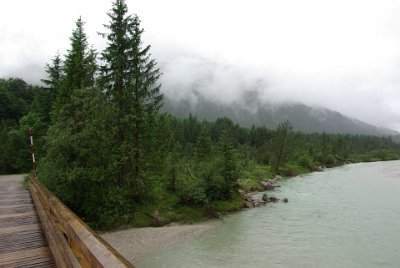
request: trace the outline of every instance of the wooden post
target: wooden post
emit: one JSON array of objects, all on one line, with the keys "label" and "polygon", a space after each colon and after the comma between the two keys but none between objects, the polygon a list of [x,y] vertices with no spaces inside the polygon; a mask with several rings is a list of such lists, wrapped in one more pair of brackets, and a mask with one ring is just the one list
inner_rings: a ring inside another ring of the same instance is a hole
[{"label": "wooden post", "polygon": [[30,128],[28,132],[28,135],[30,138],[31,151],[32,157],[33,168],[34,176],[37,177],[36,166],[36,164],[34,152],[34,145],[33,140],[32,129]]}]

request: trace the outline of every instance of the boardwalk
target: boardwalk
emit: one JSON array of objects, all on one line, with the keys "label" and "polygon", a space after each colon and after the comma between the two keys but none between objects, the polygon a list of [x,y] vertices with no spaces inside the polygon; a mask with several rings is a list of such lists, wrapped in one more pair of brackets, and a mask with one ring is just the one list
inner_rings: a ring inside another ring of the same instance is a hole
[{"label": "boardwalk", "polygon": [[29,191],[24,189],[22,185],[23,179],[21,175],[10,175],[6,176],[0,176],[0,267],[56,267],[46,242],[41,226],[40,221],[36,213]]}]

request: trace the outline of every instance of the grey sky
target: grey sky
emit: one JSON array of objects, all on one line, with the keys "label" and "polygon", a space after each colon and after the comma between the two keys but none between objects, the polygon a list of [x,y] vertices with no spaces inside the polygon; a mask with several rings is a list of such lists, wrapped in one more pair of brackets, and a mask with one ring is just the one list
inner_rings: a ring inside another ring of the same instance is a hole
[{"label": "grey sky", "polygon": [[[152,52],[162,68],[164,90],[180,97],[195,89],[210,97],[226,102],[239,98],[242,89],[257,88],[264,99],[275,101],[297,101],[329,108],[367,122],[400,130],[400,16],[400,1],[380,0],[371,1],[339,0],[332,1],[312,0],[293,1],[285,0],[227,0],[177,1],[128,0],[129,12],[138,14],[145,30],[145,43],[152,45]],[[63,54],[69,46],[69,39],[76,20],[80,14],[86,23],[85,28],[90,43],[100,50],[105,42],[95,33],[103,30],[102,24],[109,22],[106,13],[112,5],[110,0],[87,1],[77,0],[14,0],[2,2],[0,13],[0,77],[19,76],[31,82],[38,82],[43,75],[43,67],[57,51]]]}]

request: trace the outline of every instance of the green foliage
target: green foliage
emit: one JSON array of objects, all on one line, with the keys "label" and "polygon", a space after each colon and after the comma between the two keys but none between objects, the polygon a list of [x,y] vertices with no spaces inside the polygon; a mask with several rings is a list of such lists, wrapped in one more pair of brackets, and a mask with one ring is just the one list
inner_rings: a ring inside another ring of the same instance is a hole
[{"label": "green foliage", "polygon": [[25,175],[23,179],[23,187],[25,190],[29,190],[29,175]]},{"label": "green foliage", "polygon": [[192,223],[197,221],[204,220],[205,216],[204,209],[202,206],[191,206],[183,205],[177,207],[172,210],[163,211],[161,214],[164,218],[168,219],[169,222],[175,222]]},{"label": "green foliage", "polygon": [[176,192],[179,197],[182,204],[189,205],[205,205],[207,202],[207,198],[205,190],[205,184],[202,180],[192,176],[188,175],[178,176],[176,183]]},{"label": "green foliage", "polygon": [[208,131],[204,126],[200,134],[197,138],[196,142],[195,151],[196,159],[199,161],[210,159],[213,153],[212,151],[213,147],[212,148],[212,143],[209,133],[208,135]]},{"label": "green foliage", "polygon": [[232,191],[236,188],[237,182],[240,176],[240,172],[239,165],[237,158],[236,151],[233,147],[229,136],[226,131],[223,131],[220,142],[221,152],[223,161],[222,166],[222,176],[224,180],[225,188],[225,198],[229,198]]},{"label": "green foliage", "polygon": [[48,78],[43,80],[45,87],[32,87],[20,79],[0,79],[0,173],[28,172],[31,166],[31,158],[27,130],[33,128],[36,156],[39,161],[39,178],[67,205],[87,222],[97,229],[108,229],[124,225],[143,226],[158,226],[173,221],[190,222],[208,217],[219,216],[220,212],[236,210],[243,206],[243,199],[238,192],[238,187],[247,191],[262,190],[260,179],[271,179],[277,172],[287,177],[308,172],[316,165],[334,166],[347,161],[370,161],[400,159],[400,146],[389,137],[353,135],[294,133],[290,121],[282,122],[276,130],[260,127],[242,128],[228,118],[216,118],[215,122],[201,121],[191,114],[185,119],[158,113],[163,101],[159,81],[160,73],[155,60],[151,58],[150,46],[143,46],[139,16],[129,14],[125,0],[115,0],[109,15],[109,24],[105,25],[107,32],[101,35],[108,41],[101,55],[100,73],[96,82],[96,53],[88,44],[80,17],[70,39],[72,44],[63,61],[60,55],[56,55],[45,68]]},{"label": "green foliage", "polygon": [[242,197],[238,194],[234,194],[229,200],[216,200],[211,203],[210,206],[212,208],[216,211],[221,212],[227,212],[236,211],[244,207],[244,201]]},{"label": "green foliage", "polygon": [[70,97],[71,101],[60,110],[59,116],[61,120],[49,128],[46,149],[47,153],[45,158],[39,163],[39,178],[64,202],[79,215],[83,216],[88,222],[104,225],[113,224],[109,221],[104,222],[105,218],[129,212],[130,205],[129,200],[125,198],[127,191],[113,187],[114,181],[115,158],[110,143],[112,135],[108,126],[113,124],[114,117],[111,107],[96,89],[82,89],[74,92]]},{"label": "green foliage", "polygon": [[291,145],[292,139],[292,131],[293,127],[290,121],[285,121],[278,126],[273,139],[272,149],[273,155],[273,159],[274,171],[279,174],[279,169],[281,165],[289,161],[292,153],[291,149],[292,143]]},{"label": "green foliage", "polygon": [[156,66],[156,62],[149,53],[150,46],[142,47],[141,36],[144,30],[140,28],[140,21],[137,15],[128,15],[128,9],[124,0],[116,0],[112,6],[112,10],[108,14],[110,21],[105,27],[110,32],[102,34],[107,40],[107,46],[101,54],[103,64],[100,68],[101,74],[99,82],[100,87],[108,95],[116,114],[115,136],[114,136],[117,159],[117,170],[118,182],[120,187],[129,186],[133,191],[134,198],[139,201],[146,192],[147,186],[146,176],[149,171],[147,167],[149,162],[148,155],[154,155],[154,149],[163,142],[151,138],[156,128],[155,122],[158,110],[162,103],[162,96],[159,83],[160,71]]},{"label": "green foliage", "polygon": [[28,112],[30,104],[34,97],[33,87],[26,84],[26,82],[21,79],[16,78],[2,79],[0,77],[0,121],[14,121],[16,124],[20,118]]},{"label": "green foliage", "polygon": [[80,17],[76,22],[76,29],[73,30],[72,35],[70,39],[71,43],[71,47],[65,56],[65,60],[61,69],[59,56],[56,56],[53,60],[53,66],[47,66],[47,70],[50,80],[45,80],[45,83],[55,88],[57,95],[53,111],[54,121],[60,121],[57,117],[64,106],[69,103],[71,94],[74,94],[74,90],[85,88],[93,87],[95,83],[94,76],[97,68],[96,63],[96,54],[94,50],[89,48],[86,35],[83,28],[84,24]]},{"label": "green foliage", "polygon": [[32,168],[31,151],[29,145],[29,139],[26,131],[25,134],[20,128],[16,128],[9,131],[6,137],[6,142],[3,146],[6,153],[5,158],[5,165],[6,173],[12,173],[27,172]]},{"label": "green foliage", "polygon": [[297,162],[300,166],[311,170],[314,164],[312,158],[307,155],[304,155],[300,156],[298,160],[297,161]]},{"label": "green foliage", "polygon": [[310,169],[302,166],[297,165],[297,164],[288,163],[281,167],[281,174],[284,176],[291,177],[306,173],[310,172]]},{"label": "green foliage", "polygon": [[94,75],[97,69],[96,62],[96,53],[94,49],[90,49],[87,41],[87,37],[84,31],[84,23],[80,16],[76,22],[76,27],[73,31],[70,39],[71,43],[71,49],[67,51],[67,55],[65,57],[64,68],[63,68],[65,75],[63,89],[67,90],[94,87]]},{"label": "green foliage", "polygon": [[48,104],[52,104],[58,95],[60,91],[62,79],[63,77],[63,63],[60,55],[56,54],[51,60],[51,64],[46,64],[45,69],[46,74],[47,72],[48,78],[49,79],[42,79],[41,81],[46,85],[45,89],[48,93],[50,102],[46,104],[51,108],[53,108]]},{"label": "green foliage", "polygon": [[249,165],[245,168],[243,172],[242,171],[241,179],[238,180],[239,187],[247,192],[256,191],[262,191],[263,189],[262,185],[260,184],[260,180],[267,180],[272,178],[273,176],[272,168],[269,166],[262,165],[257,163],[253,161],[251,161]]},{"label": "green foliage", "polygon": [[319,153],[316,160],[321,163],[325,165],[332,166],[336,163],[336,159],[335,158],[332,154],[324,155],[323,153]]}]

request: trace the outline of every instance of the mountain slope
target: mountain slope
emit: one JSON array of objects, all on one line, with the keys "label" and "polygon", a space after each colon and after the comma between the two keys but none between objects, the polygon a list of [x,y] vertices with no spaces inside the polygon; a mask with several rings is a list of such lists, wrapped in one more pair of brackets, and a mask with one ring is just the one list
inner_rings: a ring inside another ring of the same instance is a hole
[{"label": "mountain slope", "polygon": [[265,126],[269,128],[275,128],[280,123],[286,120],[290,120],[293,124],[295,130],[311,133],[316,132],[356,134],[377,135],[398,135],[399,133],[393,130],[374,126],[358,120],[347,117],[337,112],[323,108],[312,107],[302,104],[297,103],[283,104],[272,104],[256,102],[246,103],[235,102],[231,104],[221,104],[216,102],[210,101],[198,96],[194,102],[187,99],[176,101],[166,95],[163,110],[172,114],[178,117],[186,117],[191,113],[203,120],[214,120],[221,117],[227,117],[242,126],[249,127],[253,125],[260,126]]}]

